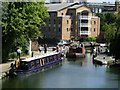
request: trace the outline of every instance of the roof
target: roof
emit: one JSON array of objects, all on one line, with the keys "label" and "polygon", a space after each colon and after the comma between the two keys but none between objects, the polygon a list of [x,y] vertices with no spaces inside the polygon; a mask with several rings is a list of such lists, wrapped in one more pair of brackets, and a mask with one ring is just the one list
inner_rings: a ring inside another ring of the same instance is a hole
[{"label": "roof", "polygon": [[75,9],[80,7],[84,5],[82,4],[80,5],[75,5],[71,7],[68,8],[70,9]]},{"label": "roof", "polygon": [[52,52],[52,53],[47,54],[35,57],[27,58],[24,60],[21,61],[29,62],[33,60],[34,60],[46,57],[51,56],[59,53],[55,52]]},{"label": "roof", "polygon": [[45,6],[48,7],[48,10],[46,11],[51,12],[55,12],[63,9],[70,6],[76,4],[74,3],[59,3],[55,4],[45,4]]}]

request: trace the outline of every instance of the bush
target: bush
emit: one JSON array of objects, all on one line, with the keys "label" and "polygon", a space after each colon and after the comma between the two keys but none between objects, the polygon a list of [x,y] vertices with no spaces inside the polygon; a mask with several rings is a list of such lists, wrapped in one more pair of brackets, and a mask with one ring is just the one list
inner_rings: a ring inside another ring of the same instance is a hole
[{"label": "bush", "polygon": [[87,41],[96,41],[96,38],[92,37],[87,37]]},{"label": "bush", "polygon": [[17,58],[17,53],[15,52],[13,52],[9,54],[9,58],[13,58],[11,59]]}]

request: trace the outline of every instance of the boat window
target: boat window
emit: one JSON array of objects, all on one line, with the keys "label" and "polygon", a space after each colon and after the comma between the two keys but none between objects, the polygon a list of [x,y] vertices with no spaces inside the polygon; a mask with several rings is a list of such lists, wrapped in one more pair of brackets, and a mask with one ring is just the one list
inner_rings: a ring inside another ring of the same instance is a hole
[{"label": "boat window", "polygon": [[39,64],[39,60],[36,60],[36,61],[37,66],[41,65]]},{"label": "boat window", "polygon": [[60,58],[60,53],[58,56],[58,61]]},{"label": "boat window", "polygon": [[41,58],[40,60],[40,65],[42,66],[43,65],[42,60]]},{"label": "boat window", "polygon": [[42,65],[44,65],[44,58],[40,61],[42,61]]},{"label": "boat window", "polygon": [[31,64],[31,68],[34,68],[35,64],[34,66],[34,61],[32,61]]},{"label": "boat window", "polygon": [[53,60],[52,55],[50,58],[50,62],[54,61]]},{"label": "boat window", "polygon": [[44,64],[48,63],[47,62],[45,57],[44,60]]},{"label": "boat window", "polygon": [[56,60],[56,54],[54,57],[54,60]]},{"label": "boat window", "polygon": [[49,57],[47,57],[47,63],[49,63]]}]

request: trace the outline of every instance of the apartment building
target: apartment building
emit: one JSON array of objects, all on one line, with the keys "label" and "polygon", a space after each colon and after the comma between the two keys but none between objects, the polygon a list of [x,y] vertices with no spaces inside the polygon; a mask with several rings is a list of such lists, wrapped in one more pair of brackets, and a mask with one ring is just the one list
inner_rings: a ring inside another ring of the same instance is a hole
[{"label": "apartment building", "polygon": [[68,40],[75,39],[75,38],[84,36],[85,37],[97,37],[100,33],[100,18],[93,15],[95,14],[91,12],[91,9],[84,5],[82,5],[75,3],[58,3],[56,4],[45,4],[46,7],[48,7],[48,10],[50,17],[45,20],[46,24],[44,28],[41,29],[43,35],[47,38],[56,39],[60,40],[60,39],[64,40]]}]

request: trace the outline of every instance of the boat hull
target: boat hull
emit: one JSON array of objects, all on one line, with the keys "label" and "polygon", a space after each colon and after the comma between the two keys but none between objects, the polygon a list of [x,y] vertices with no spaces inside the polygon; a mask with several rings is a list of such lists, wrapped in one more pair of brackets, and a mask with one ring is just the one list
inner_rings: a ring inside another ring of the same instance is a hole
[{"label": "boat hull", "polygon": [[37,73],[45,71],[53,68],[57,66],[61,66],[62,64],[62,59],[61,59],[56,62],[49,64],[46,65],[41,67],[36,68],[32,70],[20,71],[22,70],[16,70],[16,73],[18,77],[30,76],[31,75],[35,73]]},{"label": "boat hull", "polygon": [[77,53],[73,53],[75,54],[66,54],[66,57],[69,58],[84,58],[85,56],[85,54]]}]

